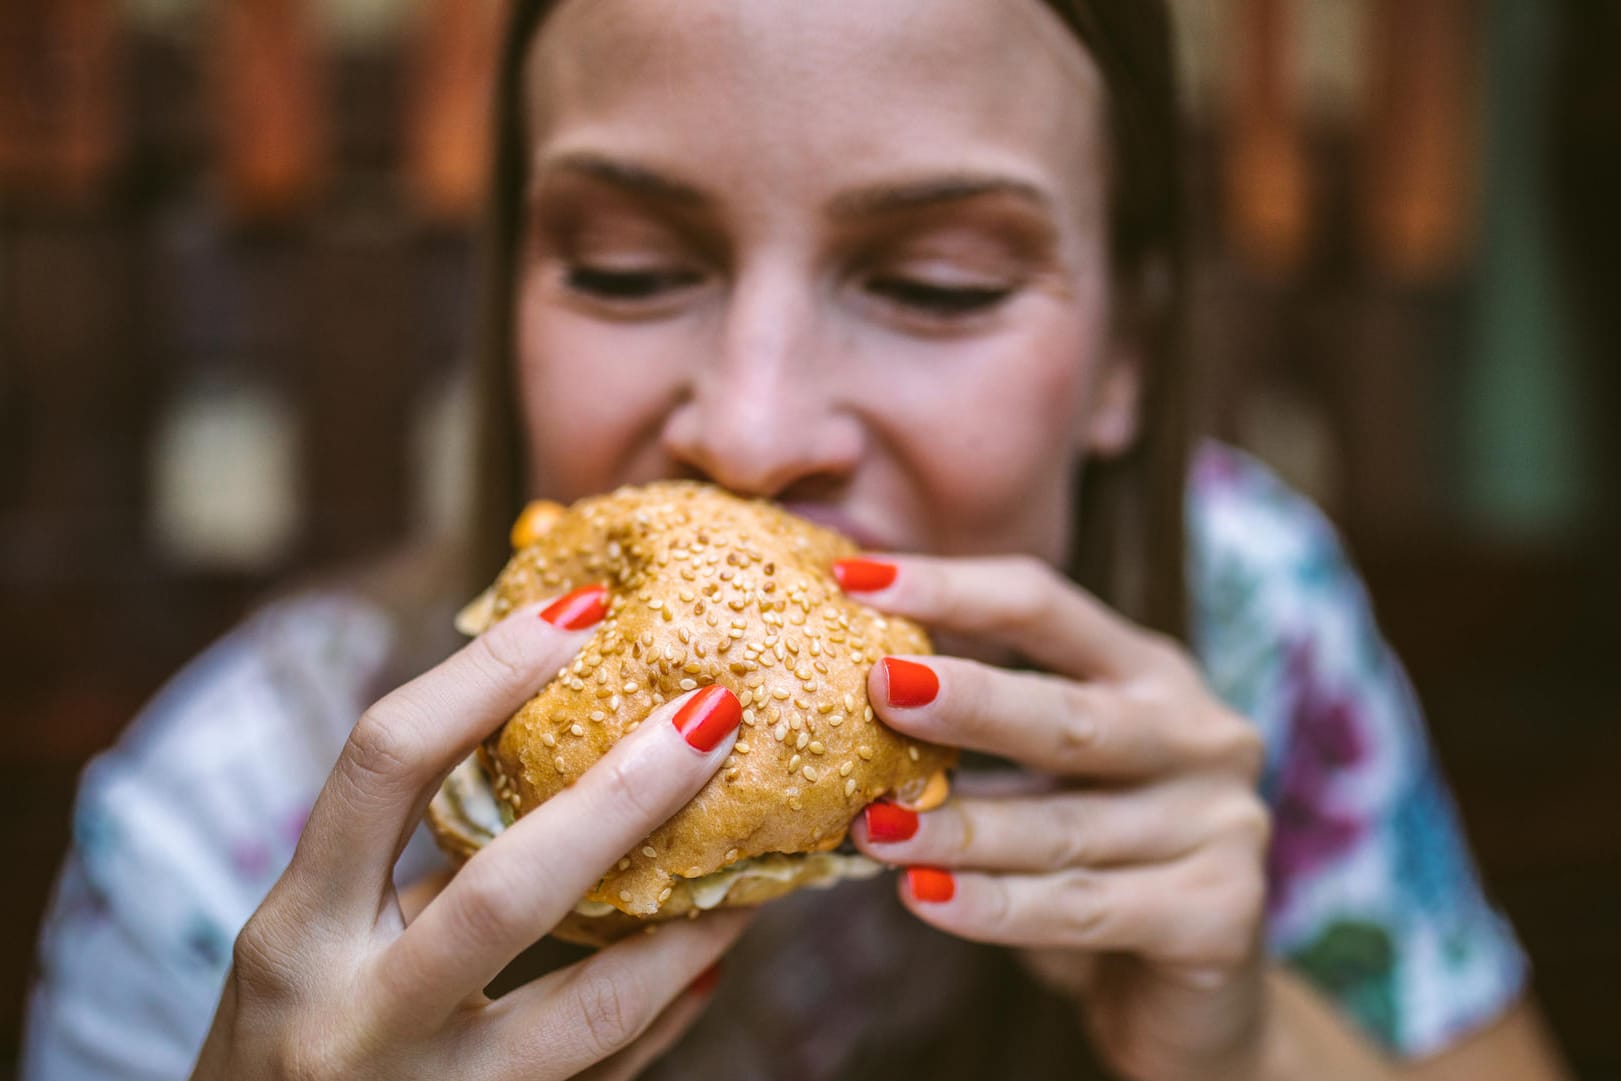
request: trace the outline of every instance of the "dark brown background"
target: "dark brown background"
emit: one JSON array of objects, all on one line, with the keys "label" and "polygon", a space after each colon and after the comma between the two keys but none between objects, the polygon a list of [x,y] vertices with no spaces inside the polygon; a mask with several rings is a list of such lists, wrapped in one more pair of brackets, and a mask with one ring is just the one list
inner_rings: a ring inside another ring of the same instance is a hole
[{"label": "dark brown background", "polygon": [[[368,556],[411,531],[424,498],[410,434],[457,366],[468,337],[484,23],[427,0],[390,31],[343,34],[291,15],[300,5],[246,0],[182,18],[130,22],[107,0],[9,0],[0,11],[0,735],[0,860],[10,882],[0,906],[0,1079],[15,1056],[36,925],[65,842],[75,775],[165,678],[288,573]],[[1575,0],[1549,5],[1461,0],[1371,3],[1362,38],[1342,44],[1363,71],[1353,112],[1317,107],[1289,72],[1299,5],[1282,0],[1226,0],[1194,49],[1208,76],[1190,104],[1191,190],[1200,212],[1196,336],[1216,378],[1207,405],[1216,432],[1261,452],[1325,503],[1350,538],[1390,636],[1417,683],[1490,887],[1518,926],[1536,964],[1537,994],[1583,1077],[1621,1077],[1615,972],[1621,969],[1621,711],[1612,643],[1621,640],[1614,468],[1621,119],[1617,4]],[[286,546],[250,564],[184,558],[152,531],[156,446],[169,403],[210,382],[252,386],[280,401],[300,439],[297,530]],[[1575,413],[1481,408],[1470,390],[1503,355],[1505,333],[1546,349],[1577,390]],[[1518,489],[1479,484],[1500,444],[1551,466]],[[1540,220],[1550,244],[1539,263],[1520,240]],[[1552,306],[1503,303],[1541,294]]]}]

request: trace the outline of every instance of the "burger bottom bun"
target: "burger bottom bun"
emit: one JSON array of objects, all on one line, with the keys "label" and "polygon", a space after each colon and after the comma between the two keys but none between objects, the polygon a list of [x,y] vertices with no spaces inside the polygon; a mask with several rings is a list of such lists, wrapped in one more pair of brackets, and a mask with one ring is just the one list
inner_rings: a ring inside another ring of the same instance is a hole
[{"label": "burger bottom bun", "polygon": [[[551,933],[556,938],[581,945],[602,946],[660,922],[681,918],[695,918],[710,909],[757,906],[804,887],[829,887],[843,880],[872,878],[882,871],[882,866],[862,855],[835,852],[773,853],[744,860],[697,879],[676,878],[657,912],[645,917],[632,916],[602,902],[581,900]],[[440,846],[459,862],[463,863],[507,828],[486,774],[475,753],[457,767],[430,802],[426,819]]]}]

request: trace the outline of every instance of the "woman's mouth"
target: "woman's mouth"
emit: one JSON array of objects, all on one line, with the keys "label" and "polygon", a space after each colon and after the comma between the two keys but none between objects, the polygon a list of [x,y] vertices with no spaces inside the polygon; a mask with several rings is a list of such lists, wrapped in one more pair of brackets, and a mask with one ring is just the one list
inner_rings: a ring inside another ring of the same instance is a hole
[{"label": "woman's mouth", "polygon": [[876,530],[869,527],[847,512],[829,505],[805,502],[787,502],[782,504],[784,509],[798,516],[841,533],[853,541],[865,551],[880,552],[893,550],[896,546],[887,540]]}]

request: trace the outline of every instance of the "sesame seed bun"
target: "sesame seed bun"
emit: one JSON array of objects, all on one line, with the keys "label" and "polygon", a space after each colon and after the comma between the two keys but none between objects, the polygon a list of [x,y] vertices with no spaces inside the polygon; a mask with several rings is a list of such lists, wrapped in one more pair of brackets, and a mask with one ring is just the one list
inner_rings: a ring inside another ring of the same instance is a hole
[{"label": "sesame seed bun", "polygon": [[599,944],[652,921],[695,915],[708,908],[758,904],[799,888],[878,873],[878,865],[858,855],[836,852],[853,817],[868,803],[885,796],[913,805],[940,801],[956,752],[902,736],[877,721],[865,694],[868,668],[884,655],[931,652],[926,634],[910,621],[878,613],[843,594],[830,574],[833,562],[858,551],[848,539],[763,501],[742,500],[708,485],[665,481],[584,500],[567,509],[548,503],[531,504],[514,528],[515,554],[489,591],[462,613],[461,628],[474,634],[524,604],[594,582],[607,582],[611,606],[578,657],[452,774],[430,806],[428,819],[443,848],[464,860],[514,819],[571,784],[660,704],[713,682],[730,688],[745,706],[736,748],[713,778],[685,808],[618,861],[555,934]]}]

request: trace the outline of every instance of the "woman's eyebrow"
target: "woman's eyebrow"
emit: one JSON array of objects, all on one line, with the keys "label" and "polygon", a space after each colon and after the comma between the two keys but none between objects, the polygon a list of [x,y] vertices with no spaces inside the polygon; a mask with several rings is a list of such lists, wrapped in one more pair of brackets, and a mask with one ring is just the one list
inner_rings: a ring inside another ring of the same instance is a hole
[{"label": "woman's eyebrow", "polygon": [[830,215],[836,218],[868,217],[926,208],[935,205],[991,195],[1011,196],[1050,216],[1053,208],[1052,200],[1043,189],[1025,180],[1008,176],[976,174],[946,174],[912,181],[878,184],[841,193],[829,201],[828,208]]},{"label": "woman's eyebrow", "polygon": [[712,205],[712,199],[700,188],[665,175],[647,166],[590,152],[566,152],[542,160],[537,171],[537,181],[543,182],[549,175],[559,173],[579,175],[608,184],[631,194],[654,198],[684,207],[703,209]]}]

